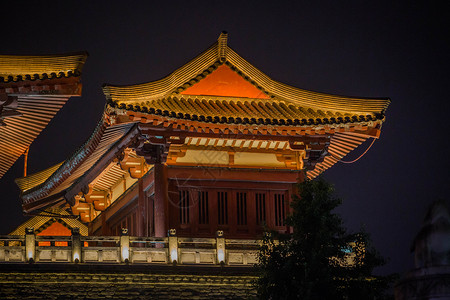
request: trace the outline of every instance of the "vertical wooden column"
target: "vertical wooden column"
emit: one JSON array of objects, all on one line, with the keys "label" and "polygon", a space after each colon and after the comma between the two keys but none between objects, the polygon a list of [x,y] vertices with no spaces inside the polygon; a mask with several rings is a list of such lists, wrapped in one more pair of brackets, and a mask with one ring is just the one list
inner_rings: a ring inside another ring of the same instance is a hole
[{"label": "vertical wooden column", "polygon": [[304,181],[305,181],[306,177],[305,170],[300,170],[298,173],[297,182],[300,183]]},{"label": "vertical wooden column", "polygon": [[137,222],[137,230],[136,234],[139,236],[148,236],[148,232],[147,225],[148,221],[146,197],[144,189],[144,184],[143,179],[142,177],[138,179],[138,201]]},{"label": "vertical wooden column", "polygon": [[167,167],[162,163],[155,163],[154,166],[155,191],[154,206],[154,223],[155,237],[164,237],[167,235],[168,225],[168,190]]},{"label": "vertical wooden column", "polygon": [[28,162],[27,164],[28,159],[29,147],[25,150],[24,155],[24,173],[23,177],[27,177],[27,166]]},{"label": "vertical wooden column", "polygon": [[107,222],[106,214],[103,211],[100,216],[101,216],[101,224],[102,222],[101,229],[102,235],[106,236],[109,235],[109,230]]},{"label": "vertical wooden column", "polygon": [[147,198],[147,207],[148,225],[148,236],[155,236],[154,227],[154,195],[153,195]]},{"label": "vertical wooden column", "polygon": [[[287,193],[286,191],[287,198],[286,202],[288,207],[287,208],[287,212],[286,216],[291,215],[292,215],[293,211],[293,209],[291,206],[292,200],[293,202],[294,189],[296,189],[296,187],[292,184],[290,184]],[[287,230],[286,228],[287,233],[291,233],[293,232],[293,228],[290,226],[288,226],[286,225]]]}]

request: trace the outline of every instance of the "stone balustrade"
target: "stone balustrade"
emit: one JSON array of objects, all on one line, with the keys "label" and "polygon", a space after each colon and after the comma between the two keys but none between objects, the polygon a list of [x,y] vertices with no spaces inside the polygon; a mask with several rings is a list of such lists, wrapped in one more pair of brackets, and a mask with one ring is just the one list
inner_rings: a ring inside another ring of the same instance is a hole
[{"label": "stone balustrade", "polygon": [[129,237],[124,229],[121,236],[81,236],[77,229],[73,230],[71,236],[36,236],[33,229],[28,229],[25,236],[0,236],[0,264],[5,263],[78,263],[87,264],[91,263],[124,264],[168,264],[191,265],[195,264],[206,265],[218,265],[253,266],[257,261],[257,250],[259,241],[255,240],[225,239],[222,232],[217,232],[217,238],[197,238],[177,237],[175,230],[170,230],[168,236],[164,238],[146,237]]}]

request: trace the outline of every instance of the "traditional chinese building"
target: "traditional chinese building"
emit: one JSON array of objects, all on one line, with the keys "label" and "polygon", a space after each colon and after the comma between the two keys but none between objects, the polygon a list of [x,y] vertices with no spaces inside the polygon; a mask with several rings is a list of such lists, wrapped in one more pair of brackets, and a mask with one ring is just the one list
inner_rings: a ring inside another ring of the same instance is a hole
[{"label": "traditional chinese building", "polygon": [[[30,145],[71,96],[81,96],[81,72],[88,53],[80,52],[69,54],[32,56],[0,55],[0,179],[20,156],[27,152]],[[24,172],[26,177],[26,166]]]},{"label": "traditional chinese building", "polygon": [[160,80],[129,86],[104,85],[103,89],[107,103],[98,125],[88,140],[68,160],[40,172],[16,180],[21,192],[23,211],[28,213],[50,208],[63,208],[89,226],[89,235],[119,235],[121,228],[128,228],[130,235],[164,237],[169,229],[176,229],[178,236],[211,237],[220,229],[227,237],[242,238],[254,238],[262,232],[264,226],[281,231],[289,230],[283,222],[290,209],[289,204],[295,183],[307,178],[314,178],[332,166],[368,139],[378,139],[389,102],[387,98],[361,98],[338,96],[304,90],[275,81],[249,63],[227,45],[227,33],[222,33],[214,44],[191,61]]}]

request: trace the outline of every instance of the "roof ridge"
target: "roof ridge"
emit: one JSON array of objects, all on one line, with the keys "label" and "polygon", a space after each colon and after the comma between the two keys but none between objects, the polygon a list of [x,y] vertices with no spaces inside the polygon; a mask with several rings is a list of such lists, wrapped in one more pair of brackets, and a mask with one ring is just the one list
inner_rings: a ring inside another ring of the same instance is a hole
[{"label": "roof ridge", "polygon": [[220,62],[225,62],[227,58],[227,53],[228,47],[227,42],[228,38],[228,34],[226,31],[222,31],[218,38],[217,42],[218,44],[218,57]]}]

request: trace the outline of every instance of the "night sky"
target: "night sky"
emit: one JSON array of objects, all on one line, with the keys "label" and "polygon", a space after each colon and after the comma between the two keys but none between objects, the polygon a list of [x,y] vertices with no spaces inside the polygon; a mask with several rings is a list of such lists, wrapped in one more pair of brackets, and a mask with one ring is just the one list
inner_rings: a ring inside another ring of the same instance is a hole
[{"label": "night sky", "polygon": [[[89,137],[100,117],[106,101],[101,89],[102,83],[119,84],[133,84],[152,81],[163,77],[190,60],[214,43],[222,30],[229,32],[228,44],[239,54],[273,79],[304,89],[340,95],[370,97],[389,97],[392,102],[388,109],[380,138],[363,158],[352,164],[337,164],[325,173],[325,178],[335,184],[337,194],[345,200],[339,209],[349,229],[355,231],[363,225],[372,235],[375,247],[391,261],[378,272],[405,272],[413,267],[413,256],[409,251],[412,240],[419,229],[428,205],[437,198],[449,199],[450,190],[448,142],[449,80],[448,12],[430,1],[426,4],[396,3],[375,1],[371,4],[333,1],[310,4],[315,1],[281,3],[215,1],[203,2],[192,1],[140,2],[89,1],[85,2],[10,1],[2,4],[1,54],[50,54],[86,50],[90,54],[82,74],[83,96],[71,98],[30,147],[28,172],[33,173],[65,160]],[[0,181],[2,208],[0,212],[0,234],[7,234],[27,218],[22,215],[18,189],[13,180],[23,174],[23,158],[19,160]],[[358,157],[369,146],[366,141],[347,160]]]}]

